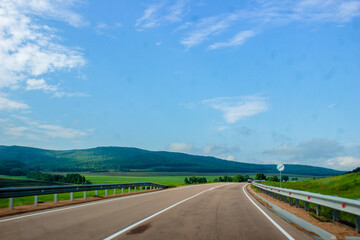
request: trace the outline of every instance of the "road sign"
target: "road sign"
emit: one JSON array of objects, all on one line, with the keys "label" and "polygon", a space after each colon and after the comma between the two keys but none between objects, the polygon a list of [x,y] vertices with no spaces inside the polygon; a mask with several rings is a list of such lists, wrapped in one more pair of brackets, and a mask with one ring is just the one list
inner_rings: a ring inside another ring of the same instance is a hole
[{"label": "road sign", "polygon": [[284,164],[281,163],[277,165],[277,168],[280,173],[280,189],[282,185],[281,171],[283,171],[285,167]]},{"label": "road sign", "polygon": [[284,168],[284,164],[281,163],[277,165],[278,172],[279,170],[280,172],[284,170],[285,166]]}]

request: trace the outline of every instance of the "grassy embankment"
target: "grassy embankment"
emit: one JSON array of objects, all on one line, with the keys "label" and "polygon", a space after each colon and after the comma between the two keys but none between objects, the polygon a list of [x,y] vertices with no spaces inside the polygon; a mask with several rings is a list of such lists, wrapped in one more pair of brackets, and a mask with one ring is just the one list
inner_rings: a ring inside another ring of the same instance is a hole
[{"label": "grassy embankment", "polygon": [[[307,181],[303,181],[289,182],[282,183],[282,187],[286,188],[299,190],[306,191],[328,195],[333,195],[346,198],[356,199],[360,199],[360,173],[349,174],[341,175],[319,179]],[[281,183],[277,182],[265,182],[265,184],[279,187]]]},{"label": "grassy embankment", "polygon": [[[289,182],[282,183],[282,187],[285,188],[318,193],[326,195],[336,196],[345,198],[356,199],[360,199],[360,173],[353,173],[349,174],[341,175],[326,178],[307,181],[303,181]],[[308,213],[312,216],[322,221],[331,221],[332,217],[332,209],[321,207],[321,213],[320,217],[315,216],[312,212]],[[353,223],[355,222],[355,216],[346,213],[340,212],[339,215],[339,219],[347,221]],[[264,184],[279,187],[280,183],[278,182],[264,182]],[[309,204],[310,208],[315,209],[315,204]],[[304,202],[300,201],[300,206],[305,206]]]}]

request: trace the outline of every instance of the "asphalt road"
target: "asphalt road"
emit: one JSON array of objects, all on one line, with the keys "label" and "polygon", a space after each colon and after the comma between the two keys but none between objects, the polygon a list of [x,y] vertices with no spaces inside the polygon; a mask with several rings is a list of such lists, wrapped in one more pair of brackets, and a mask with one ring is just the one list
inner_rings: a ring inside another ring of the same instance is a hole
[{"label": "asphalt road", "polygon": [[[255,200],[248,194],[253,201],[274,221],[275,225],[252,203],[243,191],[243,183],[220,184],[207,184],[190,186],[112,199],[105,200],[33,213],[0,219],[0,239],[107,239],[169,239],[173,240],[196,239],[274,239],[278,240],[285,239],[313,239],[268,210]],[[277,224],[282,230],[275,226]]]}]

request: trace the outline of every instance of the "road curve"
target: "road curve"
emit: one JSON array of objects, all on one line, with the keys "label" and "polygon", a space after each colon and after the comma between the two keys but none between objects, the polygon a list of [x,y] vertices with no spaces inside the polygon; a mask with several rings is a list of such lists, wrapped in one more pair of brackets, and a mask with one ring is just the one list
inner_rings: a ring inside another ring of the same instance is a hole
[{"label": "road curve", "polygon": [[283,231],[279,230],[249,199],[243,191],[244,184],[238,183],[227,184],[219,183],[211,184],[196,185],[131,196],[105,200],[68,207],[28,214],[24,214],[0,219],[0,239],[132,239],[170,239],[175,240],[196,239],[313,239],[268,210],[250,196],[253,200]]}]

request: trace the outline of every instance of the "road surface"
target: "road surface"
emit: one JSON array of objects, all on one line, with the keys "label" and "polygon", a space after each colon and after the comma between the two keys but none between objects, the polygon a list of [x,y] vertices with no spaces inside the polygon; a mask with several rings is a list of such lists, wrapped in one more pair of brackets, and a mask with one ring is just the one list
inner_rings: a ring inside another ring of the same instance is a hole
[{"label": "road surface", "polygon": [[248,193],[244,192],[243,183],[218,183],[212,184],[193,185],[154,192],[104,200],[82,204],[14,216],[0,219],[0,239],[108,239],[169,239],[173,240],[198,239],[214,240],[219,239],[274,239],[278,240],[285,239],[313,239],[268,210],[258,202]]}]

